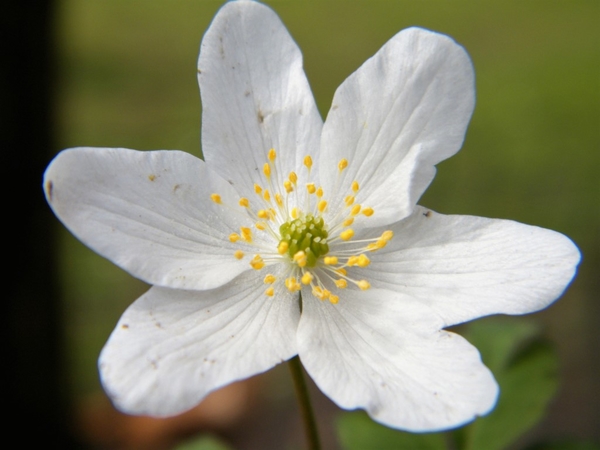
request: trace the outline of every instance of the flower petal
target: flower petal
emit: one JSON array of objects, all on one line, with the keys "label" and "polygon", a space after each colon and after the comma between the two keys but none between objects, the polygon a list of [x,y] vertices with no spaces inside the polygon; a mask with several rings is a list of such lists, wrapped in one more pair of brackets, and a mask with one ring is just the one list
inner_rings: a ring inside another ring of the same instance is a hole
[{"label": "flower petal", "polygon": [[257,2],[237,1],[225,4],[218,13],[203,39],[198,64],[198,76],[203,107],[202,122],[202,143],[205,160],[237,188],[239,193],[252,192],[253,184],[259,181],[263,166],[272,147],[277,151],[279,172],[273,175],[280,189],[285,178],[291,172],[301,169],[304,156],[318,149],[322,122],[302,66],[302,56],[299,49],[275,13],[269,8]]},{"label": "flower petal", "polygon": [[347,409],[364,408],[374,420],[391,427],[412,431],[434,431],[461,425],[490,410],[497,399],[498,388],[489,370],[484,366],[476,349],[458,335],[438,330],[443,321],[426,306],[416,303],[402,295],[383,291],[360,292],[347,290],[336,305],[320,301],[311,296],[303,298],[303,310],[298,331],[298,351],[303,364],[320,389],[341,407]]},{"label": "flower petal", "polygon": [[245,224],[244,219],[223,206],[215,204],[209,196],[213,193],[219,193],[225,202],[236,204],[238,199],[233,188],[216,174],[210,172],[203,161],[187,153],[176,151],[139,152],[125,149],[78,148],[62,151],[45,171],[44,185],[47,199],[55,213],[70,231],[89,247],[137,277],[149,283],[173,288],[204,289],[216,287],[225,283],[249,268],[248,261],[238,260],[232,255],[237,247],[226,239],[229,234]]},{"label": "flower petal", "polygon": [[431,307],[438,312],[448,326],[491,314],[524,314],[539,310],[547,306],[560,296],[574,276],[581,255],[573,242],[560,233],[507,220],[455,215],[445,216],[418,206],[410,217],[391,226],[395,236],[385,248],[373,254],[370,266],[360,272],[374,286],[406,294]]},{"label": "flower petal", "polygon": [[[471,62],[464,49],[447,36],[417,28],[410,28],[400,32],[384,45],[380,51],[367,61],[338,88],[324,126],[321,147],[321,179],[327,196],[341,186],[344,194],[355,179],[362,186],[356,201],[374,208],[375,214],[368,222],[370,226],[392,223],[409,215],[418,200],[435,175],[435,164],[455,154],[461,146],[474,106],[475,96],[474,75]],[[338,181],[337,164],[343,157],[350,162]],[[337,210],[332,202],[332,211]]]},{"label": "flower petal", "polygon": [[153,287],[126,310],[101,353],[99,364],[103,386],[117,407],[126,413],[168,416],[182,412],[194,406],[210,392],[229,383],[263,372],[296,354],[295,332],[299,318],[298,296],[288,292],[280,282],[274,298],[264,295],[264,286],[256,271],[242,275],[223,287],[208,291],[184,291]]}]

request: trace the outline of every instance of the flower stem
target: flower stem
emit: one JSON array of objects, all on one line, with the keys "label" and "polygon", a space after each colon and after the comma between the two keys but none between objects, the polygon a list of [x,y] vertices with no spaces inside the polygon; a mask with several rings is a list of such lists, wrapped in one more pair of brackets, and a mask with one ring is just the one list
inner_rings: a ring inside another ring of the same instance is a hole
[{"label": "flower stem", "polygon": [[307,442],[309,450],[320,450],[321,448],[316,422],[303,372],[303,368],[298,355],[288,361],[288,366],[290,370],[294,384],[296,394],[299,404],[304,425]]}]

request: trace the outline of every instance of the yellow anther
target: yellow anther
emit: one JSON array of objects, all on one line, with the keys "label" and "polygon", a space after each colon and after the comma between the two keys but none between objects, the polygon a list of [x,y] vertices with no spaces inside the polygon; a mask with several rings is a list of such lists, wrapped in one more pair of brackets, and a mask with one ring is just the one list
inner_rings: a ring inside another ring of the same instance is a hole
[{"label": "yellow anther", "polygon": [[359,185],[357,181],[353,181],[352,185],[351,187],[353,192],[357,193],[359,190]]},{"label": "yellow anther", "polygon": [[317,286],[315,286],[312,291],[312,294],[319,299],[323,292],[323,290],[321,287]]},{"label": "yellow anther", "polygon": [[296,184],[297,182],[297,177],[296,173],[292,171],[289,175],[289,180],[292,182],[290,183]]},{"label": "yellow anther", "polygon": [[298,209],[297,207],[293,207],[290,214],[292,218],[297,219],[299,215]]},{"label": "yellow anther", "polygon": [[342,171],[346,168],[347,168],[348,164],[348,160],[346,159],[341,159],[338,165],[339,170]]},{"label": "yellow anther", "polygon": [[283,200],[281,194],[277,193],[276,195],[275,193],[275,198],[276,202],[280,207],[283,206]]},{"label": "yellow anther", "polygon": [[393,231],[389,230],[387,230],[382,234],[380,239],[386,241],[386,242],[390,241],[393,237]]},{"label": "yellow anther", "polygon": [[316,188],[314,183],[309,183],[305,185],[309,194],[314,194],[316,192]]},{"label": "yellow anther", "polygon": [[271,148],[268,153],[268,159],[272,162],[274,162],[276,158],[276,152],[274,148]]},{"label": "yellow anther", "polygon": [[275,282],[276,281],[276,277],[275,276],[271,274],[267,274],[263,280],[265,284],[271,284]]},{"label": "yellow anther", "polygon": [[343,289],[345,289],[346,288],[348,283],[347,282],[345,279],[337,279],[339,280],[335,280],[334,282],[338,288]]},{"label": "yellow anther", "polygon": [[377,250],[378,250],[385,247],[386,246],[388,241],[381,239],[380,239],[374,244],[377,246]]},{"label": "yellow anther", "polygon": [[265,290],[265,295],[269,296],[270,297],[274,296],[274,287],[271,286]]},{"label": "yellow anther", "polygon": [[354,217],[353,219],[352,217],[347,219],[343,222],[343,226],[346,227],[352,225],[354,221]]},{"label": "yellow anther", "polygon": [[316,192],[317,197],[321,198],[323,195],[323,189],[320,187],[319,187]]},{"label": "yellow anther", "polygon": [[240,250],[238,250],[234,252],[234,255],[236,259],[241,260],[244,256],[244,252]]},{"label": "yellow anther", "polygon": [[300,285],[295,277],[290,277],[285,280],[285,285],[287,289],[291,292],[299,291],[301,289],[301,285]]},{"label": "yellow anther", "polygon": [[358,266],[363,268],[368,266],[370,264],[370,260],[366,255],[362,254],[358,257],[357,264]]},{"label": "yellow anther", "polygon": [[304,273],[304,274],[301,279],[302,283],[306,285],[310,284],[313,279],[313,275],[309,272]]},{"label": "yellow anther", "polygon": [[252,242],[252,232],[250,228],[244,227],[242,227],[240,228],[241,232],[241,238],[245,241],[249,243]]},{"label": "yellow anther", "polygon": [[354,216],[355,216],[360,213],[361,207],[361,205],[360,204],[356,204],[352,207],[351,211],[351,215]]},{"label": "yellow anther", "polygon": [[308,168],[310,169],[312,167],[313,161],[312,163],[312,158],[309,156],[305,156],[304,161],[304,165]]},{"label": "yellow anther", "polygon": [[344,200],[346,205],[346,206],[350,206],[354,203],[355,199],[356,198],[352,195],[347,195]]},{"label": "yellow anther", "polygon": [[234,243],[238,241],[239,241],[240,237],[241,238],[239,234],[235,233],[231,233],[229,236],[229,238],[230,242]]},{"label": "yellow anther", "polygon": [[254,189],[256,194],[260,194],[262,191],[262,187],[257,184],[254,184]]},{"label": "yellow anther", "polygon": [[291,193],[294,189],[292,184],[293,183],[288,180],[285,180],[283,184],[285,189],[287,193]]},{"label": "yellow anther", "polygon": [[371,243],[366,246],[366,250],[369,251],[375,251],[381,248],[376,241],[375,243]]},{"label": "yellow anther", "polygon": [[369,207],[362,209],[362,214],[368,217],[372,216],[374,212],[373,208]]},{"label": "yellow anther", "polygon": [[362,290],[366,290],[370,288],[371,286],[369,282],[365,280],[361,280],[357,282],[357,286]]},{"label": "yellow anther", "polygon": [[354,231],[350,228],[340,233],[340,238],[345,241],[349,240],[350,239],[354,236]]},{"label": "yellow anther", "polygon": [[331,296],[331,292],[329,290],[325,289],[323,289],[322,292],[320,299],[323,300],[327,299]]},{"label": "yellow anther", "polygon": [[289,245],[287,241],[281,241],[278,246],[278,253],[281,255],[285,254],[288,251]]},{"label": "yellow anther", "polygon": [[212,201],[217,204],[221,204],[222,203],[221,196],[218,194],[214,193],[210,195]]},{"label": "yellow anther", "polygon": [[261,256],[257,254],[253,258],[250,262],[251,267],[256,270],[258,270],[262,269],[265,265],[265,264]]},{"label": "yellow anther", "polygon": [[307,257],[304,251],[298,251],[298,252],[294,254],[293,259],[298,265],[300,267],[305,267],[307,262]]},{"label": "yellow anther", "polygon": [[268,202],[269,202],[271,198],[269,190],[265,189],[263,195],[264,200]]},{"label": "yellow anther", "polygon": [[323,200],[320,200],[317,207],[320,213],[324,212],[327,206],[327,201]]},{"label": "yellow anther", "polygon": [[329,300],[331,304],[337,304],[339,301],[339,296],[332,294],[329,296]]},{"label": "yellow anther", "polygon": [[358,256],[352,256],[348,258],[347,265],[349,266],[354,266],[358,264]]},{"label": "yellow anther", "polygon": [[241,199],[240,197],[239,204],[240,206],[245,207],[247,208],[249,205],[249,200],[246,198],[242,197]]},{"label": "yellow anther", "polygon": [[341,275],[346,276],[347,274],[347,273],[346,269],[342,268],[339,268],[334,271]]},{"label": "yellow anther", "polygon": [[257,212],[257,216],[262,219],[268,219],[269,217],[269,212],[266,210],[260,210]]},{"label": "yellow anther", "polygon": [[256,224],[255,222],[255,227],[259,230],[264,231],[267,227],[266,223],[262,222],[257,222]]},{"label": "yellow anther", "polygon": [[338,258],[335,256],[328,256],[324,257],[324,263],[327,265],[333,265],[338,264]]},{"label": "yellow anther", "polygon": [[265,163],[263,167],[263,172],[266,177],[270,177],[271,173],[271,168],[269,163]]}]

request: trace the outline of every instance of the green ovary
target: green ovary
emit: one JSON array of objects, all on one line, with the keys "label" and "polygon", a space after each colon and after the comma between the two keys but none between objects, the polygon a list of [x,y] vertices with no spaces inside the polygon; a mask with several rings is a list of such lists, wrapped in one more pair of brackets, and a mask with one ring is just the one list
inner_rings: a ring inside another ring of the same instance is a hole
[{"label": "green ovary", "polygon": [[279,229],[281,238],[280,243],[285,241],[288,245],[287,253],[292,259],[298,251],[304,251],[307,257],[306,266],[311,267],[315,266],[319,258],[325,255],[329,252],[329,247],[327,241],[328,234],[322,217],[315,217],[311,214],[308,214],[282,224]]}]

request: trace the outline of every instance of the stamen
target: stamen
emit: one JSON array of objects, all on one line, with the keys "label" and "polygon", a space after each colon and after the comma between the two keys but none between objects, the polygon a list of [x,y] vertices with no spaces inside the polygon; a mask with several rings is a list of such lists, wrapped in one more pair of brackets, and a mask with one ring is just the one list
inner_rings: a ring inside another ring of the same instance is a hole
[{"label": "stamen", "polygon": [[243,207],[249,207],[249,200],[247,198],[242,197],[239,201],[239,205]]},{"label": "stamen", "polygon": [[373,208],[369,207],[362,209],[362,214],[368,217],[372,216],[374,212]]},{"label": "stamen", "polygon": [[329,295],[329,300],[331,304],[337,304],[339,301],[339,296],[332,294]]},{"label": "stamen", "polygon": [[272,162],[274,162],[276,158],[276,152],[274,148],[271,148],[268,153],[268,159]]},{"label": "stamen", "polygon": [[353,219],[352,217],[347,219],[343,222],[343,226],[346,227],[352,225],[354,221],[354,217]]},{"label": "stamen", "polygon": [[348,229],[340,233],[340,237],[341,239],[346,241],[350,239],[354,236],[354,232],[352,229]]},{"label": "stamen", "polygon": [[339,280],[335,280],[334,282],[338,288],[343,289],[345,289],[346,288],[348,283],[347,282],[345,279],[337,279]]},{"label": "stamen", "polygon": [[230,242],[234,243],[238,241],[239,241],[240,237],[241,238],[239,234],[235,233],[231,233],[229,236],[229,238]]},{"label": "stamen", "polygon": [[214,193],[210,195],[212,201],[217,204],[221,204],[222,203],[221,196],[218,194]]},{"label": "stamen", "polygon": [[259,230],[263,231],[267,228],[267,224],[263,222],[257,222],[256,224],[255,222],[255,227]]},{"label": "stamen", "polygon": [[290,183],[296,184],[297,182],[297,177],[296,173],[292,171],[289,175],[289,180],[292,182]]},{"label": "stamen", "polygon": [[276,281],[276,277],[275,276],[271,274],[267,274],[264,279],[264,283],[267,284],[271,284],[275,282]]},{"label": "stamen", "polygon": [[236,259],[241,260],[244,256],[244,252],[240,250],[238,250],[234,252],[234,255]]},{"label": "stamen", "polygon": [[265,264],[261,256],[257,254],[253,258],[250,262],[251,267],[256,270],[259,270],[263,268]]},{"label": "stamen", "polygon": [[324,259],[324,263],[327,265],[333,265],[338,264],[338,258],[335,256],[326,256]]},{"label": "stamen", "polygon": [[257,184],[254,184],[254,189],[256,194],[260,194],[262,191],[262,187]]},{"label": "stamen", "polygon": [[264,200],[268,202],[270,202],[271,197],[268,189],[265,189],[263,195]]},{"label": "stamen", "polygon": [[266,210],[260,210],[257,212],[257,216],[262,219],[269,219],[269,212]]},{"label": "stamen", "polygon": [[352,188],[351,186],[353,192],[357,193],[359,190],[359,185],[357,181],[353,181],[352,186]]},{"label": "stamen", "polygon": [[309,183],[305,185],[309,194],[314,194],[316,192],[316,188],[314,183]]},{"label": "stamen", "polygon": [[352,207],[351,211],[351,215],[354,216],[355,216],[360,213],[361,207],[361,205],[360,204],[356,204]]},{"label": "stamen", "polygon": [[317,197],[320,198],[323,196],[323,189],[320,187],[319,187],[316,192]]},{"label": "stamen", "polygon": [[269,178],[271,174],[271,168],[269,163],[265,163],[263,167],[263,172],[266,177]]},{"label": "stamen", "polygon": [[288,194],[292,192],[294,190],[293,187],[292,182],[288,181],[290,180],[285,180],[283,184],[285,189]]},{"label": "stamen", "polygon": [[338,167],[341,173],[346,167],[347,169],[348,164],[348,160],[347,159],[343,159],[339,161]]},{"label": "stamen", "polygon": [[313,276],[310,272],[307,272],[302,276],[301,281],[303,284],[307,285],[311,283],[314,277]]},{"label": "stamen", "polygon": [[285,285],[287,289],[291,292],[293,292],[301,290],[301,285],[300,285],[295,277],[290,277],[285,280]]},{"label": "stamen", "polygon": [[304,164],[309,170],[312,166],[313,162],[312,163],[312,158],[309,156],[305,156],[304,160]]},{"label": "stamen", "polygon": [[289,245],[287,241],[281,241],[278,246],[278,253],[281,255],[283,255],[288,251]]},{"label": "stamen", "polygon": [[303,251],[298,251],[298,252],[294,254],[293,259],[298,265],[301,268],[306,266],[307,260],[307,256],[305,252]]},{"label": "stamen", "polygon": [[357,282],[357,286],[362,290],[366,290],[370,288],[371,286],[369,282],[365,280],[361,280]]},{"label": "stamen", "polygon": [[346,206],[350,206],[354,203],[355,199],[356,198],[352,195],[349,195],[345,197],[344,201],[346,205]]},{"label": "stamen", "polygon": [[252,241],[252,232],[250,228],[244,227],[242,227],[240,228],[241,232],[241,238],[245,241],[249,243],[253,242]]},{"label": "stamen", "polygon": [[274,296],[274,287],[271,286],[265,290],[265,294],[270,297]]},{"label": "stamen", "polygon": [[327,201],[323,200],[320,200],[318,204],[318,208],[319,212],[323,213],[327,206]]}]

